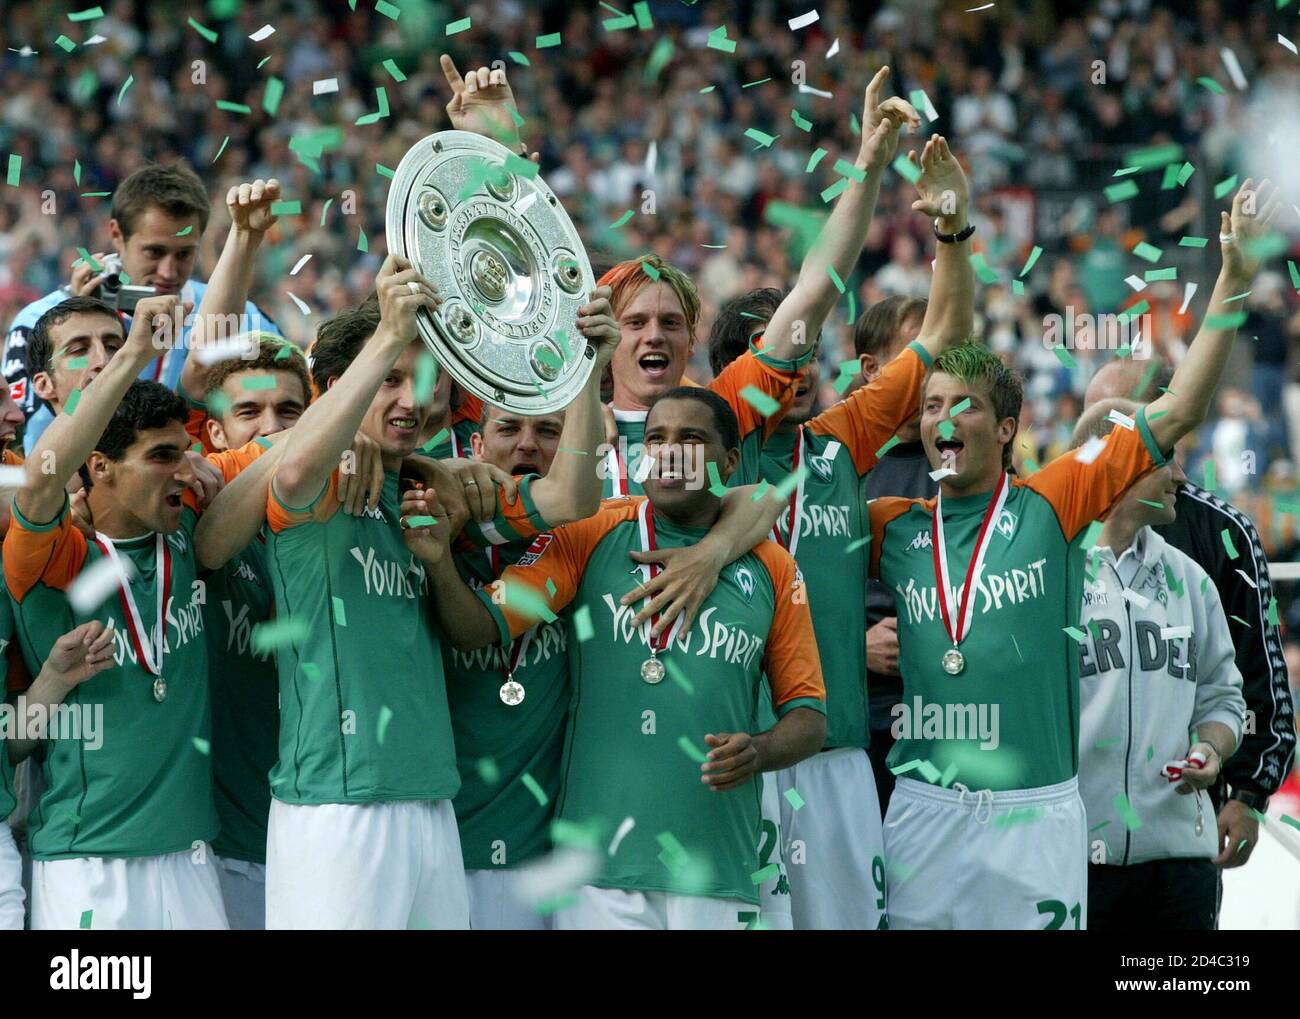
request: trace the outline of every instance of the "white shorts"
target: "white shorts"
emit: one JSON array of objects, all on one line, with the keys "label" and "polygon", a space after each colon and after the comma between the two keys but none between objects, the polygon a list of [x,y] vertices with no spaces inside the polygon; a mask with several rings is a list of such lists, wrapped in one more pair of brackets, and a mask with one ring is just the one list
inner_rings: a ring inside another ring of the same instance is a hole
[{"label": "white shorts", "polygon": [[215,858],[206,843],[200,849],[155,856],[123,858],[93,857],[46,861],[36,860],[33,864],[32,929],[37,930],[74,930],[85,927],[95,930],[228,930]]},{"label": "white shorts", "polygon": [[269,818],[266,876],[266,929],[469,929],[468,901],[458,829],[450,801],[404,801],[361,804],[291,805],[273,798]]},{"label": "white shorts", "polygon": [[476,930],[548,930],[552,928],[551,917],[541,915],[521,898],[516,889],[516,872],[509,868],[481,869],[465,871],[468,890],[470,927]]},{"label": "white shorts", "polygon": [[235,930],[265,930],[266,868],[264,864],[217,856],[216,860],[221,891],[230,929]]},{"label": "white shorts", "polygon": [[[818,753],[774,775],[780,795],[781,827],[795,930],[873,930],[884,925],[886,897],[882,824],[873,771],[865,748],[838,748]],[[786,793],[793,789],[804,804],[797,810]]]},{"label": "white shorts", "polygon": [[[0,930],[22,930],[24,926],[25,896],[22,882],[23,870],[21,857],[8,824],[0,817]],[[1,746],[0,752],[6,752]]]},{"label": "white shorts", "polygon": [[1087,904],[1087,821],[1076,778],[1049,787],[1002,792],[964,792],[899,777],[884,821],[889,925],[895,929],[1085,929]]},{"label": "white shorts", "polygon": [[758,852],[759,870],[776,863],[780,870],[759,886],[761,924],[767,929],[780,930],[793,930],[790,884],[783,848],[787,841],[783,836],[781,821],[782,815],[780,794],[776,773],[766,772],[761,775],[762,786],[761,799],[761,831]]},{"label": "white shorts", "polygon": [[554,918],[556,930],[744,930],[753,919],[756,907],[743,901],[659,892],[642,892],[585,885],[576,890],[576,903],[557,912]]}]

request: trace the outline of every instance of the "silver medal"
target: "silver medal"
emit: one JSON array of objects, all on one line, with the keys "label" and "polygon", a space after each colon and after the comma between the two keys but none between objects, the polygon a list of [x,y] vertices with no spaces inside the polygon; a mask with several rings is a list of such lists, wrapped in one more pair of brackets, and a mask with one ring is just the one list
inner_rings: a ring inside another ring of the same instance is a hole
[{"label": "silver medal", "polygon": [[954,647],[946,651],[942,658],[942,665],[944,670],[950,675],[955,676],[960,674],[964,669],[964,657],[960,650]]},{"label": "silver medal", "polygon": [[646,683],[654,685],[663,681],[665,674],[665,666],[657,657],[651,657],[641,663],[641,677]]},{"label": "silver medal", "polygon": [[512,679],[508,679],[500,688],[499,694],[502,701],[509,706],[517,706],[525,699],[525,691],[523,686]]},{"label": "silver medal", "polygon": [[153,684],[153,695],[156,702],[161,703],[165,700],[167,693],[167,684],[164,677],[158,675]]}]

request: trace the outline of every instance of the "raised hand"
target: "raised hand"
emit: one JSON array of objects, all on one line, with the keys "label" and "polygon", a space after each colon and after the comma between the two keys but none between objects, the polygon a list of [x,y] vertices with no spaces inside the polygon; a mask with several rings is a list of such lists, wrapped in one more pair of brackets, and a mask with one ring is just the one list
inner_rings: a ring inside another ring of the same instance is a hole
[{"label": "raised hand", "polygon": [[946,225],[959,229],[965,226],[969,197],[969,186],[961,165],[951,152],[944,137],[935,133],[926,144],[919,158],[914,151],[907,154],[910,161],[922,171],[915,184],[919,197],[912,205],[913,210],[944,220]]},{"label": "raised hand", "polygon": [[440,60],[442,69],[452,92],[452,98],[446,108],[454,129],[477,133],[492,138],[516,152],[520,151],[521,141],[516,120],[517,108],[512,89],[508,82],[505,70],[480,67],[463,79],[450,56],[443,54]]},{"label": "raised hand", "polygon": [[611,287],[597,287],[592,293],[590,301],[578,309],[577,325],[580,333],[596,347],[595,371],[599,372],[610,362],[620,342],[621,333],[610,303]]},{"label": "raised hand", "polygon": [[272,211],[272,204],[280,199],[281,189],[279,181],[274,178],[266,181],[260,179],[228,188],[226,203],[231,216],[233,226],[236,230],[261,235],[273,225],[277,218]]},{"label": "raised hand", "polygon": [[895,156],[900,129],[905,125],[913,132],[920,127],[920,116],[908,101],[900,97],[892,97],[881,101],[880,94],[890,75],[890,69],[886,66],[878,70],[865,89],[862,119],[862,131],[859,158],[865,161],[869,169],[876,170],[886,165]]},{"label": "raised hand", "polygon": [[453,525],[435,491],[417,483],[415,487],[403,494],[400,506],[400,519],[403,530],[403,538],[409,550],[421,560],[430,564],[436,564],[449,554],[449,544],[453,533]]},{"label": "raised hand", "polygon": [[409,341],[416,337],[416,313],[421,307],[433,312],[443,301],[436,288],[411,267],[411,262],[391,253],[385,260],[376,278],[376,287],[381,316],[380,329],[388,332],[395,338]]},{"label": "raised hand", "polygon": [[101,621],[96,620],[85,623],[62,635],[55,641],[42,671],[68,687],[74,687],[83,683],[114,665],[114,632],[111,626],[106,628]]},{"label": "raised hand", "polygon": [[1249,282],[1257,273],[1262,262],[1261,241],[1268,232],[1280,206],[1279,192],[1267,178],[1255,187],[1253,178],[1247,178],[1234,198],[1231,213],[1221,211],[1221,249],[1224,269],[1242,282]]}]

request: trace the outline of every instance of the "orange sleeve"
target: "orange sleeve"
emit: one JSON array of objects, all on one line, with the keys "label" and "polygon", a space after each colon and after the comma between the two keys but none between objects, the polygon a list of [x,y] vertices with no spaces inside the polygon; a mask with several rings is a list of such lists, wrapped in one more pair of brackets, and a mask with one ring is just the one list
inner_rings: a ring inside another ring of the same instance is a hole
[{"label": "orange sleeve", "polygon": [[900,426],[916,415],[919,409],[921,384],[927,369],[927,361],[918,350],[920,345],[912,344],[890,363],[876,379],[811,420],[808,425],[815,434],[833,436],[850,451],[857,474],[864,475],[876,464],[878,451],[897,431]]},{"label": "orange sleeve", "polygon": [[883,497],[872,500],[868,503],[871,533],[869,577],[879,580],[879,566],[885,528],[893,520],[907,512],[914,505],[922,505],[932,512],[935,500],[923,500],[895,497]]},{"label": "orange sleeve", "polygon": [[700,383],[696,382],[684,374],[679,384],[683,386],[697,388],[704,388]]},{"label": "orange sleeve", "polygon": [[606,534],[619,524],[636,518],[637,506],[645,499],[637,497],[632,499],[607,500],[594,516],[556,528],[550,534],[539,534],[519,561],[502,572],[500,580],[477,592],[496,622],[501,642],[505,644],[541,621],[550,621],[575,597],[588,561],[593,551]]},{"label": "orange sleeve", "polygon": [[339,476],[338,468],[331,475],[321,493],[309,506],[301,508],[291,508],[281,502],[275,491],[274,476],[268,486],[266,511],[267,523],[273,532],[279,533],[293,527],[308,523],[325,523],[339,510],[341,504],[337,496]]},{"label": "orange sleeve", "polygon": [[200,445],[201,451],[206,455],[214,451],[211,445],[205,425],[209,417],[206,408],[187,400],[188,406],[188,414],[185,427],[190,439]]},{"label": "orange sleeve", "polygon": [[1027,479],[1015,479],[1013,483],[1026,486],[1040,495],[1052,505],[1067,541],[1071,541],[1094,520],[1104,516],[1134,483],[1150,471],[1168,462],[1151,436],[1145,406],[1138,408],[1132,429],[1117,425],[1104,440],[1104,445],[1091,462],[1081,462],[1078,457],[1083,448],[1069,451],[1056,458]]},{"label": "orange sleeve", "polygon": [[464,421],[472,421],[476,423],[480,420],[484,407],[483,401],[478,397],[463,390],[463,397],[452,417],[451,425]]},{"label": "orange sleeve", "polygon": [[753,550],[768,572],[774,586],[775,608],[763,659],[772,693],[773,706],[779,718],[794,707],[809,707],[825,713],[825,687],[804,580],[793,558],[775,542],[765,541]]},{"label": "orange sleeve", "polygon": [[[761,427],[763,440],[771,435],[793,402],[801,372],[792,362],[783,362],[778,366],[767,363],[761,356],[749,351],[734,360],[706,387],[727,401],[737,416],[741,440]],[[752,386],[779,403],[779,409],[766,417],[742,395],[742,391]]]},{"label": "orange sleeve", "polygon": [[221,471],[225,484],[229,483],[269,449],[269,444],[264,445],[257,439],[237,449],[208,453],[205,458]]},{"label": "orange sleeve", "polygon": [[25,462],[23,457],[11,449],[6,448],[3,453],[3,464],[7,466],[22,466]]},{"label": "orange sleeve", "polygon": [[54,521],[43,525],[34,524],[24,518],[15,501],[12,511],[12,521],[3,543],[3,569],[8,590],[16,602],[20,602],[40,581],[53,589],[66,590],[79,573],[87,557],[87,539],[72,523],[69,503],[66,498],[63,509]]}]

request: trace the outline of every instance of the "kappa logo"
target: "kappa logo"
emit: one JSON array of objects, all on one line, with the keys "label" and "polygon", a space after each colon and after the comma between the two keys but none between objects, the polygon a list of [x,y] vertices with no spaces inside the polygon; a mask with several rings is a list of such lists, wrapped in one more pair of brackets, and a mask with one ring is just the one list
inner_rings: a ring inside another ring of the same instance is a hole
[{"label": "kappa logo", "polygon": [[1004,509],[1001,514],[995,528],[998,533],[1008,540],[1011,540],[1018,522],[1018,517],[1009,511]]},{"label": "kappa logo", "polygon": [[377,506],[373,509],[366,507],[363,511],[361,516],[387,523],[387,519],[383,512],[381,507]]},{"label": "kappa logo", "polygon": [[245,562],[241,560],[238,564],[234,574],[235,577],[246,580],[260,586],[262,582],[258,574]]},{"label": "kappa logo", "polygon": [[554,537],[549,533],[543,533],[536,536],[525,552],[516,563],[517,566],[526,567],[535,564],[552,541]]},{"label": "kappa logo", "polygon": [[928,549],[932,548],[932,536],[930,530],[919,530],[911,541],[907,546],[907,550],[911,550]]},{"label": "kappa logo", "polygon": [[178,555],[186,553],[187,542],[184,534],[178,532],[167,536],[167,541]]},{"label": "kappa logo", "polygon": [[755,585],[755,580],[753,574],[747,567],[742,565],[736,568],[733,574],[733,580],[741,589],[747,599],[752,598]]}]

